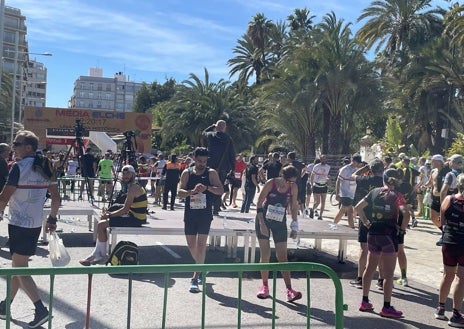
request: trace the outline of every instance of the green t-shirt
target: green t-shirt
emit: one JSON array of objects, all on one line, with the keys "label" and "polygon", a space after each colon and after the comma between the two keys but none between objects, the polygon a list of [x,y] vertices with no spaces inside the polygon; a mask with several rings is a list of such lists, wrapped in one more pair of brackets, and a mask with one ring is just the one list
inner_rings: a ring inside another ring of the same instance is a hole
[{"label": "green t-shirt", "polygon": [[100,160],[98,165],[99,167],[99,177],[103,179],[113,179],[112,174],[113,160],[109,159],[104,159]]}]

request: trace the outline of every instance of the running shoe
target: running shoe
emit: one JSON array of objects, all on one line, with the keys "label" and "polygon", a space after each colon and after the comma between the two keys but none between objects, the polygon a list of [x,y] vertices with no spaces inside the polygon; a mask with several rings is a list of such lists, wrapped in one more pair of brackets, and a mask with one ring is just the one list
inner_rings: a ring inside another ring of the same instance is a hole
[{"label": "running shoe", "polygon": [[34,320],[28,323],[28,328],[36,328],[40,326],[49,320],[49,313],[47,309],[47,308],[44,307],[41,311],[35,310],[35,315]]},{"label": "running shoe", "polygon": [[383,317],[394,318],[401,318],[403,315],[404,314],[400,311],[398,311],[392,306],[388,307],[383,307],[381,313],[380,311],[380,315]]},{"label": "running shoe", "polygon": [[457,316],[453,311],[453,316],[449,319],[448,324],[449,326],[457,328],[464,328],[464,319],[460,313]]},{"label": "running shoe", "polygon": [[190,291],[192,293],[199,293],[200,291],[199,287],[198,280],[194,278],[192,278],[190,284],[189,292]]},{"label": "running shoe", "polygon": [[5,320],[6,318],[6,303],[5,301],[1,301],[0,304],[0,319]]},{"label": "running shoe", "polygon": [[351,286],[356,288],[358,289],[362,289],[362,279],[357,279],[349,282]]},{"label": "running shoe", "polygon": [[445,307],[441,306],[438,306],[434,314],[436,319],[443,320],[448,320],[448,319],[445,315]]},{"label": "running shoe", "polygon": [[265,299],[269,297],[269,290],[268,286],[262,285],[260,289],[257,294],[257,297],[260,299]]},{"label": "running shoe", "polygon": [[383,291],[383,280],[378,280],[376,284],[377,289]]},{"label": "running shoe", "polygon": [[287,302],[292,302],[302,298],[302,296],[301,292],[296,291],[292,289],[287,289],[286,295],[287,299]]},{"label": "running shoe", "polygon": [[359,310],[360,311],[364,312],[371,311],[374,309],[372,304],[368,302],[362,301],[360,305]]},{"label": "running shoe", "polygon": [[409,286],[408,281],[408,279],[406,278],[401,278],[397,280],[396,283],[405,287],[408,287]]}]

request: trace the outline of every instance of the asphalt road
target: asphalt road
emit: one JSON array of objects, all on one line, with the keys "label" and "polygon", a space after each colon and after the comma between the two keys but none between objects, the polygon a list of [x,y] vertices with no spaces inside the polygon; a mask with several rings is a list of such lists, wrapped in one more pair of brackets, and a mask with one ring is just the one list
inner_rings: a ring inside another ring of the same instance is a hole
[{"label": "asphalt road", "polygon": [[[289,240],[289,259],[293,261],[316,262],[326,264],[335,270],[342,282],[345,303],[349,308],[344,314],[345,328],[419,328],[423,329],[448,327],[445,321],[435,320],[433,315],[437,300],[437,289],[441,276],[441,250],[434,245],[439,233],[428,221],[420,220],[418,228],[408,231],[406,238],[410,287],[395,286],[392,304],[404,312],[404,318],[397,320],[381,318],[378,314],[382,305],[382,295],[373,284],[370,296],[375,308],[373,313],[364,313],[357,311],[361,297],[361,291],[350,286],[348,282],[356,276],[357,242],[348,242],[348,263],[339,264],[336,257],[338,242],[323,241],[323,251],[312,250],[313,240],[302,241],[300,249],[296,249],[293,241]],[[126,277],[103,275],[94,275],[92,282],[91,328],[127,328],[127,307],[128,281]],[[237,306],[238,280],[235,274],[213,273],[208,274],[206,281],[206,303],[205,328],[237,328]],[[57,277],[55,281],[55,302],[53,328],[80,329],[84,327],[86,310],[88,282],[87,274]],[[131,328],[161,328],[164,280],[162,275],[135,275],[132,288]],[[190,273],[170,275],[168,283],[168,307],[166,317],[167,328],[201,328],[202,294],[188,293]],[[141,264],[189,264],[193,262],[187,249],[184,237],[166,236],[120,236],[118,240],[127,239],[139,244]],[[260,285],[259,273],[246,273],[243,283],[241,328],[271,328],[272,318],[272,299],[260,300],[255,295]],[[302,273],[293,273],[293,288],[303,291],[303,299],[295,303],[286,303],[284,294],[285,288],[282,279],[277,279],[276,310],[276,328],[306,328],[307,297],[306,278]],[[311,328],[334,328],[334,291],[332,282],[323,275],[315,274],[311,279],[310,300]],[[59,228],[63,231],[61,235],[72,259],[68,266],[79,266],[78,260],[88,255],[93,248],[92,233],[88,232],[86,218],[60,218]],[[10,328],[23,328],[33,317],[33,306],[21,290],[12,305],[13,322]],[[238,263],[242,262],[241,247],[236,259],[228,259],[223,249],[208,249],[206,263]],[[46,246],[40,246],[37,255],[31,258],[30,267],[51,266]],[[44,300],[48,304],[49,277],[40,276],[35,278]],[[152,208],[154,217],[170,216],[183,217],[180,204],[178,209],[172,212],[162,210],[158,207]],[[11,267],[11,261],[7,249],[1,249],[0,254],[0,267]],[[0,246],[6,242],[7,223],[0,223]],[[333,221],[336,209],[329,205],[324,221]],[[5,290],[5,280],[0,278],[0,296]],[[451,299],[446,306],[451,310]],[[0,319],[0,328],[5,324]]]}]

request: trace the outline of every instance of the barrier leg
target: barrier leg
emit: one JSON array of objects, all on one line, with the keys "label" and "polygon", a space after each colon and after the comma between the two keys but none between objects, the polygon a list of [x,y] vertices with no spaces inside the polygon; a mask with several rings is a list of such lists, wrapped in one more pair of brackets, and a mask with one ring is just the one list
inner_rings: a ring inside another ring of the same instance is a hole
[{"label": "barrier leg", "polygon": [[91,301],[92,283],[92,274],[88,274],[88,289],[87,302],[87,306],[85,322],[85,327],[86,329],[90,329],[90,309]]}]

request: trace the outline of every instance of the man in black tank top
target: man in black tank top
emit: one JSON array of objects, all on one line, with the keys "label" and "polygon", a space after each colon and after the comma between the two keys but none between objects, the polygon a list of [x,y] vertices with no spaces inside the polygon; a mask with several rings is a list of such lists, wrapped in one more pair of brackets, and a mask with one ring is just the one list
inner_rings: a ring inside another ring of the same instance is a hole
[{"label": "man in black tank top", "polygon": [[[205,260],[207,238],[209,233],[210,226],[213,219],[213,207],[214,197],[224,194],[223,186],[217,172],[213,169],[207,167],[208,153],[207,148],[197,148],[194,153],[195,161],[193,166],[184,170],[181,176],[180,183],[180,188],[178,193],[181,198],[185,198],[184,229],[189,250],[196,264],[203,264]],[[190,292],[195,293],[200,292],[199,287],[199,273],[195,272],[191,280],[190,287]]]}]

